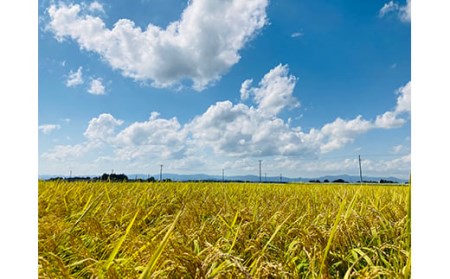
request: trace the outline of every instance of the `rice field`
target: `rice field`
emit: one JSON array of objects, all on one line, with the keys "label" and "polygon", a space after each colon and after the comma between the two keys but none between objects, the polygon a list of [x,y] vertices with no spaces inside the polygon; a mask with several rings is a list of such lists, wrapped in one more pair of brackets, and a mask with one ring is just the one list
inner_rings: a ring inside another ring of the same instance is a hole
[{"label": "rice field", "polygon": [[38,264],[39,278],[410,278],[410,187],[389,185],[309,184],[206,183],[140,183],[39,181],[38,219]]}]

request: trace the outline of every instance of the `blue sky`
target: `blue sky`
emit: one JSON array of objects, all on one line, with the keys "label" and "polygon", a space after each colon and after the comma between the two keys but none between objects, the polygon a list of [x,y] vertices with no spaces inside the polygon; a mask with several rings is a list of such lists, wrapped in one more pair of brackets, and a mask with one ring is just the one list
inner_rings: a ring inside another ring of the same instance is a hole
[{"label": "blue sky", "polygon": [[361,154],[364,174],[408,178],[410,171],[410,146],[411,38],[410,3],[403,1],[205,1],[147,0],[130,3],[121,1],[65,2],[39,1],[38,65],[39,85],[39,174],[78,175],[99,175],[104,172],[156,174],[163,163],[166,172],[220,174],[224,168],[226,175],[258,174],[258,160],[263,160],[263,171],[269,176],[309,177],[330,174],[359,174],[357,157]]}]

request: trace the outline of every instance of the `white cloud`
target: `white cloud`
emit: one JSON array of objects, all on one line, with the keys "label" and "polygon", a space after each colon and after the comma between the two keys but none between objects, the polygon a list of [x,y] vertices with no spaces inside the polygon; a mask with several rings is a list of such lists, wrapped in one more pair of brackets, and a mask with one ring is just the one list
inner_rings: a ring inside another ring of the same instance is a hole
[{"label": "white cloud", "polygon": [[82,144],[70,145],[57,145],[47,152],[42,153],[42,158],[48,159],[53,161],[62,162],[75,159],[81,157],[91,150],[97,146],[91,142],[80,143]]},{"label": "white cloud", "polygon": [[90,3],[88,7],[88,10],[92,12],[99,12],[104,13],[103,5],[97,1],[93,1],[95,2]]},{"label": "white cloud", "polygon": [[265,114],[259,112],[259,108],[249,107],[243,104],[234,105],[229,101],[223,101],[209,107],[205,113],[195,118],[192,122],[187,124],[186,127],[191,134],[196,147],[211,150],[216,154],[225,154],[231,156],[270,156],[278,154],[289,155],[301,154],[306,147],[301,142],[302,133],[298,130],[290,128],[282,119]]},{"label": "white cloud", "polygon": [[58,130],[62,127],[60,125],[54,124],[42,124],[44,125],[39,125],[38,128],[43,134],[48,134],[56,130]]},{"label": "white cloud", "polygon": [[286,107],[299,107],[300,103],[292,94],[298,79],[292,75],[288,75],[288,66],[279,64],[279,65],[269,71],[259,83],[259,87],[250,87],[252,80],[245,80],[241,87],[241,97],[247,98],[251,95],[254,101],[258,106],[258,112],[272,116],[276,115]]},{"label": "white cloud", "polygon": [[362,160],[362,167],[365,173],[370,173],[376,175],[386,175],[386,173],[390,173],[392,175],[399,176],[403,176],[403,178],[407,178],[410,170],[411,164],[411,153],[397,158],[389,160]]},{"label": "white cloud", "polygon": [[395,110],[396,113],[400,113],[405,112],[410,113],[411,111],[411,82],[409,82],[404,86],[402,87],[397,90],[397,94],[399,94],[399,96],[397,100],[397,106]]},{"label": "white cloud", "polygon": [[123,124],[123,121],[115,119],[111,114],[104,113],[95,118],[91,119],[87,128],[85,132],[84,131],[84,136],[88,139],[94,141],[107,142],[111,142],[116,134],[115,132],[115,128]]},{"label": "white cloud", "polygon": [[394,112],[388,111],[383,114],[384,115],[379,115],[376,117],[375,124],[377,127],[382,128],[388,129],[393,128],[397,128],[401,126],[407,121],[403,120],[405,119],[397,118],[397,114]]},{"label": "white cloud", "polygon": [[66,86],[69,87],[73,87],[84,83],[84,81],[82,75],[82,66],[81,68],[80,66],[76,72],[70,71],[69,74],[68,78],[66,82]]},{"label": "white cloud", "polygon": [[88,90],[89,93],[95,95],[105,95],[105,88],[103,84],[102,83],[102,79],[100,78],[96,78],[98,79],[92,79],[90,85],[89,89]]},{"label": "white cloud", "polygon": [[295,32],[290,35],[292,36],[290,37],[295,38],[303,36],[303,33],[299,32]]},{"label": "white cloud", "polygon": [[240,90],[242,101],[251,96],[256,107],[250,107],[244,104],[233,104],[229,101],[218,102],[209,107],[207,111],[186,125],[186,129],[191,133],[195,146],[201,146],[219,154],[228,154],[234,156],[270,156],[278,154],[289,155],[300,154],[308,148],[302,142],[303,133],[298,129],[292,128],[280,118],[275,116],[285,108],[299,107],[299,102],[293,95],[294,88],[297,80],[294,76],[288,74],[288,66],[280,64],[272,69],[262,78],[257,87],[251,87],[252,79],[243,82]]},{"label": "white cloud", "polygon": [[407,2],[405,6],[400,7],[399,11],[399,15],[400,19],[404,22],[411,22],[411,0],[407,0]]},{"label": "white cloud", "polygon": [[391,1],[389,2],[384,4],[382,8],[380,9],[379,14],[380,17],[383,17],[388,13],[398,10],[399,8],[398,4],[393,1]]},{"label": "white cloud", "polygon": [[359,134],[362,134],[374,128],[374,124],[369,121],[363,119],[361,114],[354,119],[346,121],[338,117],[334,122],[326,124],[322,127],[318,133],[312,132],[311,135],[313,135],[315,140],[321,142],[320,149],[321,153],[327,153],[331,151],[339,149],[348,143],[353,142],[355,137]]},{"label": "white cloud", "polygon": [[388,111],[383,114],[376,117],[375,125],[379,128],[387,128],[385,129],[396,128],[402,126],[407,121],[399,116],[406,114],[410,114],[411,110],[411,80],[404,86],[399,88],[396,92],[399,95],[397,99],[397,105],[393,111]]},{"label": "white cloud", "polygon": [[160,119],[158,113],[153,112],[148,121],[140,122],[136,122],[123,129],[115,138],[114,143],[117,147],[117,153],[120,158],[127,159],[144,156],[150,154],[157,154],[164,158],[177,157],[184,152],[187,138],[187,132],[183,130],[180,124],[176,118],[168,119]]},{"label": "white cloud", "polygon": [[393,1],[384,4],[382,8],[380,9],[379,13],[379,17],[383,17],[388,14],[391,13],[397,13],[397,15],[402,22],[411,22],[411,0],[407,0],[405,5],[403,6],[402,6],[397,3]]},{"label": "white cloud", "polygon": [[[285,121],[277,115],[282,111],[300,104],[293,94],[297,78],[289,74],[288,66],[278,65],[272,69],[262,78],[257,87],[251,87],[252,80],[245,80],[241,87],[241,98],[253,103],[252,106],[241,103],[234,104],[228,100],[213,104],[203,113],[183,125],[175,117],[169,119],[161,118],[158,112],[152,112],[148,120],[135,122],[123,127],[124,122],[109,114],[105,113],[91,119],[84,133],[86,142],[76,145],[58,146],[41,155],[48,159],[61,160],[81,155],[103,146],[109,146],[114,155],[106,157],[136,165],[152,162],[168,161],[179,169],[187,169],[189,164],[197,160],[189,160],[194,157],[202,162],[209,168],[235,167],[239,165],[244,169],[252,170],[254,166],[247,165],[257,158],[278,159],[277,163],[280,167],[283,163],[290,164],[284,158],[295,156],[296,160],[316,157],[337,150],[354,141],[357,136],[374,129],[384,129],[398,127],[406,122],[403,116],[408,115],[410,110],[410,82],[397,90],[397,103],[395,108],[380,115],[374,121],[365,119],[360,115],[352,119],[343,119],[339,117],[335,120],[320,127],[304,131],[298,126],[293,128],[291,120]],[[350,166],[355,162],[348,161],[335,165],[319,165],[330,170],[344,166]],[[308,169],[305,165],[294,164],[286,166],[286,170],[298,166]],[[402,162],[392,162],[383,166],[386,168]]]},{"label": "white cloud", "polygon": [[395,154],[397,154],[401,152],[401,151],[405,149],[406,148],[402,145],[397,145],[392,148],[392,149]]},{"label": "white cloud", "polygon": [[247,100],[250,94],[249,90],[251,85],[253,81],[253,79],[247,79],[241,84],[240,95],[241,100]]},{"label": "white cloud", "polygon": [[168,87],[181,84],[184,80],[192,80],[195,90],[201,90],[213,82],[218,80],[228,69],[240,60],[239,52],[245,45],[267,22],[265,9],[268,4],[268,0],[254,0],[250,1],[238,0],[228,1],[214,0],[194,0],[189,2],[188,6],[182,13],[180,20],[173,22],[164,29],[150,23],[144,31],[135,25],[133,21],[126,19],[121,19],[117,21],[112,29],[108,29],[101,18],[91,15],[79,5],[51,5],[48,9],[48,14],[50,18],[47,29],[52,31],[59,42],[69,38],[77,42],[82,49],[98,53],[114,69],[120,70],[123,75],[141,81],[151,80],[154,87]]}]

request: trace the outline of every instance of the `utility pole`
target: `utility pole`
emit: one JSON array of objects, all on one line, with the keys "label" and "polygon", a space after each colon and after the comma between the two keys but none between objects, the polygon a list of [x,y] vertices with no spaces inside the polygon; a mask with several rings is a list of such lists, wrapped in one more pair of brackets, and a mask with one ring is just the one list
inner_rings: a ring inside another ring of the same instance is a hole
[{"label": "utility pole", "polygon": [[163,164],[160,164],[160,183],[162,180],[162,172]]},{"label": "utility pole", "polygon": [[72,174],[72,170],[70,170],[69,178],[71,178]]},{"label": "utility pole", "polygon": [[280,183],[282,183],[282,174],[280,174]]},{"label": "utility pole", "polygon": [[259,181],[261,184],[261,164],[262,160],[259,160]]},{"label": "utility pole", "polygon": [[362,175],[361,160],[360,155],[358,155],[359,163],[360,178],[360,182],[362,185]]}]

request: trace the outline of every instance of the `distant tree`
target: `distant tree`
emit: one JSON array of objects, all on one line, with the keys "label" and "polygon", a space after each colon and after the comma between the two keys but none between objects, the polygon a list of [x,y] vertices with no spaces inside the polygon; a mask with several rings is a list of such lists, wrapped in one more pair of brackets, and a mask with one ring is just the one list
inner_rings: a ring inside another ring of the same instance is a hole
[{"label": "distant tree", "polygon": [[393,183],[397,183],[397,182],[389,180],[380,179],[380,182],[378,182],[384,184]]},{"label": "distant tree", "polygon": [[330,180],[326,179],[322,182],[327,183],[329,183],[329,181]]},{"label": "distant tree", "polygon": [[108,174],[104,173],[101,177],[101,180],[104,181],[120,182],[124,182],[128,181],[128,177],[124,174]]},{"label": "distant tree", "polygon": [[153,177],[154,176],[150,177],[146,180],[149,182],[154,182],[157,180]]},{"label": "distant tree", "polygon": [[368,180],[369,181],[364,180],[361,182],[365,183],[374,184],[374,183],[378,183],[378,181],[374,181]]},{"label": "distant tree", "polygon": [[311,183],[321,183],[320,180],[316,179],[316,180],[313,179],[308,181]]},{"label": "distant tree", "polygon": [[348,183],[348,182],[342,179],[337,179],[332,181],[334,182],[332,183]]},{"label": "distant tree", "polygon": [[101,180],[103,181],[107,181],[109,179],[109,175],[105,173],[101,176]]}]

